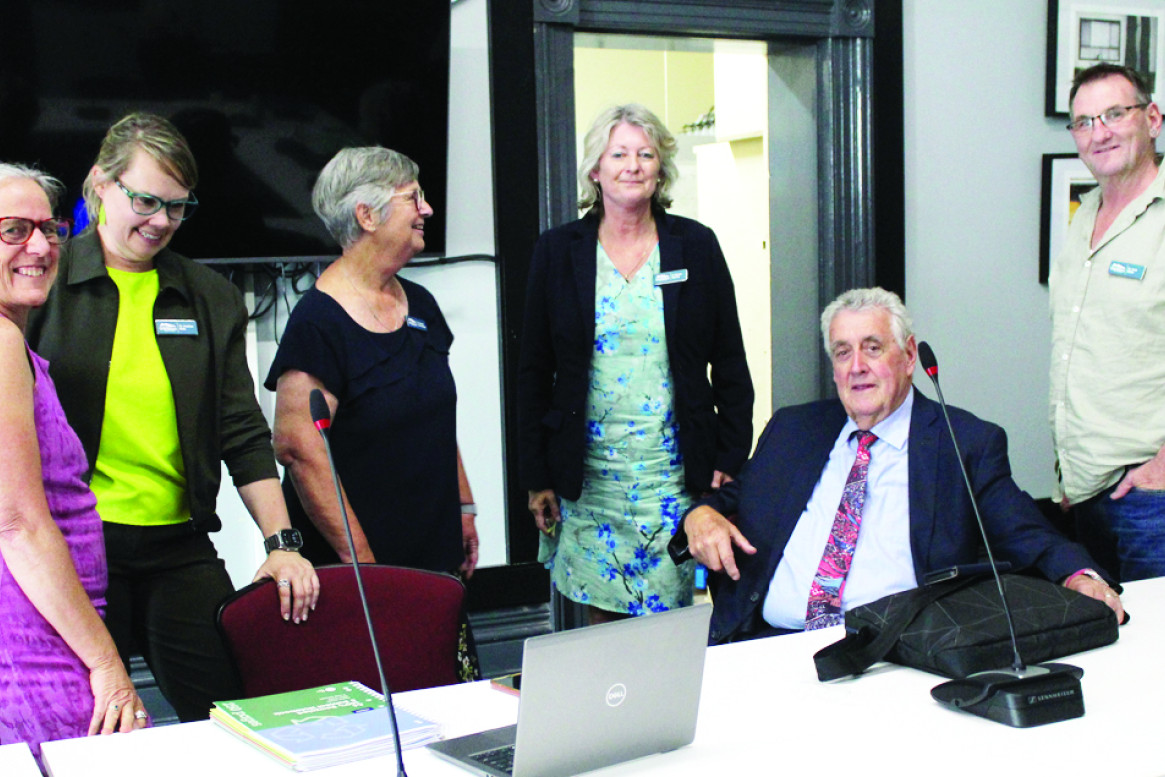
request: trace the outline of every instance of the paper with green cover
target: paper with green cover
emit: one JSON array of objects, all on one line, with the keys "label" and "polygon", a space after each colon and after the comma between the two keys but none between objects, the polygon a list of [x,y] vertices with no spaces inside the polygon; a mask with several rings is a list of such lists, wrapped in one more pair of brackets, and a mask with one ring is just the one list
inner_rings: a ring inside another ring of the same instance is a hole
[{"label": "paper with green cover", "polygon": [[[248,699],[216,702],[210,717],[228,730],[299,772],[395,752],[391,726],[383,696],[358,682],[344,682],[314,688]],[[440,726],[398,707],[396,711],[402,745],[406,749],[438,739]]]}]

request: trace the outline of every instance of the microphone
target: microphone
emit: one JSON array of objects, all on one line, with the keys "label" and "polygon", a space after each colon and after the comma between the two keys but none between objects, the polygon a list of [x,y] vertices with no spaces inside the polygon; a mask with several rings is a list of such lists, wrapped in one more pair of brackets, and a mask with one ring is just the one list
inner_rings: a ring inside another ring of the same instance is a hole
[{"label": "microphone", "polygon": [[323,394],[319,389],[312,389],[309,398],[310,410],[313,423],[320,433],[323,440],[328,463],[334,484],[344,526],[353,569],[368,631],[382,692],[386,700],[386,707],[394,739],[397,757],[398,777],[407,777],[403,757],[400,735],[392,695],[384,672],[369,606],[360,571],[352,533],[347,514],[340,482],[330,446],[329,433],[331,422],[331,413]]},{"label": "microphone", "polygon": [[1053,663],[1025,665],[1021,656],[1012,616],[1000,574],[996,564],[970,479],[965,466],[938,378],[938,365],[933,351],[927,342],[918,342],[919,363],[934,385],[998,590],[1009,631],[1014,663],[1010,668],[973,673],[964,679],[949,681],[933,688],[931,694],[934,699],[947,706],[1014,727],[1029,727],[1084,716],[1084,707],[1080,679],[1084,671],[1072,665]]}]

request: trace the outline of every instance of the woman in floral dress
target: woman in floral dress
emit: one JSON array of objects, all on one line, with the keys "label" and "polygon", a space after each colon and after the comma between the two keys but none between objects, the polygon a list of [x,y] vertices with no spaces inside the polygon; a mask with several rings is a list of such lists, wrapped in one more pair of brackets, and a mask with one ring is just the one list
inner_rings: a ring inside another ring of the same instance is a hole
[{"label": "woman in floral dress", "polygon": [[669,609],[692,602],[692,564],[673,565],[665,548],[692,499],[730,480],[750,453],[753,392],[744,352],[731,277],[714,233],[697,222],[665,213],[675,176],[675,139],[651,112],[639,105],[625,105],[602,112],[588,133],[579,177],[585,218],[545,232],[536,246],[527,291],[519,383],[522,476],[529,493],[529,507],[542,534],[540,558],[550,569],[554,587],[570,600],[587,604],[590,623]]}]

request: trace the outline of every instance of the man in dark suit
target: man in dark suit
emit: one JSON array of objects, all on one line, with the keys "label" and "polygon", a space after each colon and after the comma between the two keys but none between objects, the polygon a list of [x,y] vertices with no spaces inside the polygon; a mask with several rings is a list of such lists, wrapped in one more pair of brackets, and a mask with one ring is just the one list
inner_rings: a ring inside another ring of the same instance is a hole
[{"label": "man in dark suit", "polygon": [[[773,416],[740,477],[689,511],[672,548],[687,547],[712,572],[721,572],[710,634],[712,644],[839,623],[845,610],[921,584],[928,572],[976,562],[981,543],[972,508],[939,405],[913,390],[911,378],[917,353],[909,316],[897,295],[878,288],[848,291],[828,306],[822,316],[822,331],[840,398],[782,409]],[[1109,604],[1123,618],[1121,602],[1085,550],[1058,533],[1011,478],[1004,430],[953,407],[951,418],[995,556],[1017,567],[1034,567],[1043,575]],[[859,517],[847,539],[839,515],[856,507],[853,492],[855,460],[863,456],[856,509]],[[840,544],[852,549],[844,563],[829,566],[821,560]],[[860,432],[873,432],[874,440],[859,441]]]}]

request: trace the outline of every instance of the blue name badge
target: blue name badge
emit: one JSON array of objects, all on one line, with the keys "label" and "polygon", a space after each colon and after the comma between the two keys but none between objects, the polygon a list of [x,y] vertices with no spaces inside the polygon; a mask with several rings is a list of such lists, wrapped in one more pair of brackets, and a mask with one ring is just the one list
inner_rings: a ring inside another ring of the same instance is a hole
[{"label": "blue name badge", "polygon": [[1110,275],[1138,280],[1142,280],[1145,274],[1145,267],[1140,265],[1129,263],[1116,261],[1112,261],[1109,266],[1108,271]]},{"label": "blue name badge", "polygon": [[654,276],[654,285],[659,286],[685,282],[688,278],[688,269],[681,269],[679,270],[659,273]]},{"label": "blue name badge", "polygon": [[409,315],[406,319],[406,326],[423,331],[427,331],[427,326],[424,320]]},{"label": "blue name badge", "polygon": [[155,331],[157,336],[198,336],[198,326],[196,320],[180,319],[159,319],[155,321]]}]

